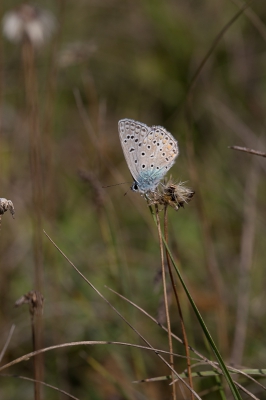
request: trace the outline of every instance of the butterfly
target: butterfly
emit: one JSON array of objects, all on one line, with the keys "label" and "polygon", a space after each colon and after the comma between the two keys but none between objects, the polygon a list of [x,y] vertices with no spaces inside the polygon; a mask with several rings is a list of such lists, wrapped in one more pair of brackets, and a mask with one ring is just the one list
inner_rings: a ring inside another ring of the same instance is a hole
[{"label": "butterfly", "polygon": [[121,119],[118,124],[119,134],[122,148],[130,171],[133,177],[134,181],[131,187],[132,190],[144,194],[148,192],[154,192],[161,180],[170,169],[174,163],[179,153],[178,147],[178,143],[170,133],[164,128],[160,126],[154,126],[150,127],[140,122],[129,119]]}]

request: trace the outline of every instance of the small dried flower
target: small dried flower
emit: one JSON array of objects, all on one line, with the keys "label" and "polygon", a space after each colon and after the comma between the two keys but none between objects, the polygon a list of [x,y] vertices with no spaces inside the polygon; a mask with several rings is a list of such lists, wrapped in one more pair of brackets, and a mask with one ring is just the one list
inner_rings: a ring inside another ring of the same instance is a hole
[{"label": "small dried flower", "polygon": [[13,10],[8,12],[4,15],[3,22],[2,21],[4,35],[11,41],[17,43],[21,42],[26,39],[29,40],[34,47],[38,47],[44,43],[51,36],[55,29],[55,19],[53,15],[48,11],[39,8],[39,7],[27,4],[22,4]]},{"label": "small dried flower", "polygon": [[8,200],[4,198],[0,198],[0,216],[4,214],[5,212],[9,210],[13,218],[14,218],[15,210],[13,204],[11,200]]},{"label": "small dried flower", "polygon": [[19,307],[23,304],[29,304],[29,310],[31,315],[33,316],[36,314],[42,314],[43,312],[43,306],[44,300],[43,296],[40,292],[34,291],[30,291],[18,299],[15,303],[15,307]]},{"label": "small dried flower", "polygon": [[192,189],[185,187],[183,181],[177,184],[173,182],[171,178],[168,182],[164,182],[159,185],[155,192],[149,193],[149,205],[157,204],[160,205],[167,206],[169,205],[177,211],[180,207],[184,207],[184,204],[190,202],[195,193]]}]

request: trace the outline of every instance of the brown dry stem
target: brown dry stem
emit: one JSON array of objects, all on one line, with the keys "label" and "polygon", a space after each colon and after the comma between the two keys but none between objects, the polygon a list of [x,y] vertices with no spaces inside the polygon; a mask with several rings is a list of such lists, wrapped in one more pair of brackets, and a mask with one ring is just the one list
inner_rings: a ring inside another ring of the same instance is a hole
[{"label": "brown dry stem", "polygon": [[[170,353],[173,353],[173,346],[171,332],[171,325],[169,311],[168,299],[167,292],[165,271],[164,256],[164,251],[162,237],[160,222],[159,214],[158,205],[155,205],[156,217],[157,226],[158,232],[159,242],[161,258],[162,278],[165,308],[166,318],[168,333],[168,337],[169,349]],[[176,387],[174,383],[172,386],[172,400],[176,400]],[[174,359],[172,355],[170,355],[170,364],[174,370]],[[173,373],[174,372],[171,373],[172,377],[172,382],[174,381],[175,377]]]}]

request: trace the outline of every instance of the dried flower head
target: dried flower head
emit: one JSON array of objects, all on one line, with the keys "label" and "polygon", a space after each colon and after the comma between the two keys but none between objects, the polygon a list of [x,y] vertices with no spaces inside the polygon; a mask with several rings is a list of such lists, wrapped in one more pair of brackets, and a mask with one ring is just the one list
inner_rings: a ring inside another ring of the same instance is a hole
[{"label": "dried flower head", "polygon": [[2,21],[4,35],[11,41],[17,43],[21,42],[26,39],[29,40],[34,47],[38,47],[42,45],[45,41],[49,39],[55,29],[55,19],[53,15],[48,11],[39,8],[39,7],[27,4],[22,4],[13,10],[8,12],[4,15],[3,22]]},{"label": "dried flower head", "polygon": [[1,222],[2,216],[5,212],[9,210],[13,218],[14,218],[15,210],[13,204],[11,200],[8,200],[4,198],[0,198],[0,230],[1,228]]},{"label": "dried flower head", "polygon": [[177,211],[180,207],[184,207],[184,204],[190,202],[195,193],[192,189],[184,186],[184,182],[174,183],[171,178],[167,181],[164,181],[158,186],[155,192],[149,193],[149,205],[156,204],[166,206],[170,206]]},{"label": "dried flower head", "polygon": [[2,215],[9,210],[14,219],[15,210],[13,204],[11,200],[8,200],[4,198],[0,198],[0,215]]},{"label": "dried flower head", "polygon": [[90,57],[96,50],[96,45],[92,42],[84,43],[86,42],[74,42],[66,45],[60,52],[58,58],[58,65],[62,68],[68,67],[74,65],[83,63],[87,61]]},{"label": "dried flower head", "polygon": [[42,294],[40,292],[36,291],[30,291],[18,299],[15,303],[15,307],[19,307],[23,304],[29,304],[29,310],[31,315],[33,316],[36,314],[42,314],[43,312],[43,308],[44,298]]}]

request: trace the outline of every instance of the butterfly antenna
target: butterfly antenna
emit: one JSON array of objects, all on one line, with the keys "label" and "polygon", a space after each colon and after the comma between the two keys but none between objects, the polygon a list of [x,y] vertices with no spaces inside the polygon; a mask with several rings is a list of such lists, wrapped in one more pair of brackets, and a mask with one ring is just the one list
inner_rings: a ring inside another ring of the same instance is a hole
[{"label": "butterfly antenna", "polygon": [[132,182],[124,182],[122,183],[115,184],[111,185],[101,187],[103,188],[107,188],[116,186],[125,184],[130,183]]}]

